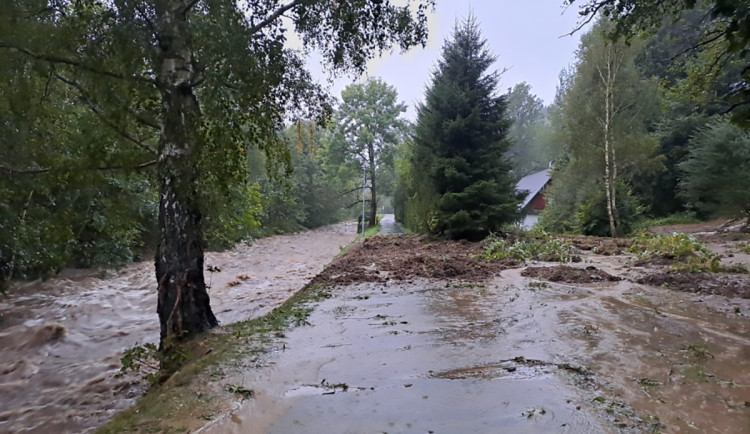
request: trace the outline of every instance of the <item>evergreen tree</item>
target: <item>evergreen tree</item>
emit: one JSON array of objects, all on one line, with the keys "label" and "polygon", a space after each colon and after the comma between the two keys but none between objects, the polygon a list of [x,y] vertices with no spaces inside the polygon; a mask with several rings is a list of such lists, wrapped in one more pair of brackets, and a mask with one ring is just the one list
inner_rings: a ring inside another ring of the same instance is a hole
[{"label": "evergreen tree", "polygon": [[683,174],[680,183],[681,193],[699,216],[706,217],[715,215],[742,216],[750,221],[750,148],[750,133],[733,125],[723,116],[719,116],[703,127],[690,139],[689,156],[677,166]]},{"label": "evergreen tree", "polygon": [[506,114],[505,97],[496,95],[499,73],[487,71],[497,58],[488,49],[474,17],[470,17],[454,29],[452,39],[445,43],[423,105],[419,107],[413,157],[415,166],[429,169],[414,171],[418,178],[414,181],[425,190],[434,192],[434,199],[424,205],[420,213],[432,232],[451,238],[477,240],[499,229],[504,224],[517,219],[519,200],[515,191],[515,180],[510,173],[511,164],[504,155],[511,145],[507,137],[510,122]]}]

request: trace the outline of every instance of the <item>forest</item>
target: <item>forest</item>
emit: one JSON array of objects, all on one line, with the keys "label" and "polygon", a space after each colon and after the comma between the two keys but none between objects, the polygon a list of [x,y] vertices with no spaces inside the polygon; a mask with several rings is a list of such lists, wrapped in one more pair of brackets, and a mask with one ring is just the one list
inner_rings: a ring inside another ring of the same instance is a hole
[{"label": "forest", "polygon": [[[503,93],[498,87],[503,74],[474,17],[460,24],[445,44],[413,123],[405,118],[406,107],[392,86],[375,77],[348,86],[338,98],[328,95],[304,68],[303,53],[285,47],[285,26],[278,17],[288,14],[306,44],[320,51],[332,71],[363,72],[367,60],[386,49],[424,44],[429,0],[411,8],[361,0],[344,1],[345,7],[329,8],[329,1],[280,3],[269,0],[249,2],[245,11],[228,1],[77,1],[11,0],[0,5],[0,138],[0,280],[48,278],[66,267],[105,267],[155,257],[163,338],[204,330],[216,324],[204,293],[203,251],[226,249],[271,234],[292,232],[359,217],[366,202],[365,221],[375,226],[378,213],[388,208],[408,230],[441,238],[477,240],[509,230],[520,218],[517,180],[525,175],[551,167],[551,181],[539,227],[547,232],[620,237],[656,221],[694,221],[721,216],[750,219],[750,152],[747,51],[749,18],[745,7],[718,1],[565,1],[569,7],[580,7],[582,39],[574,61],[560,73],[556,101],[546,106],[527,83],[517,83]],[[188,286],[194,297],[179,298]]]},{"label": "forest", "polygon": [[[256,393],[278,413],[262,423],[309,422],[327,430],[331,411],[368,411],[361,419],[380,431],[391,419],[372,418],[369,405],[381,405],[411,432],[413,422],[433,433],[432,418],[414,419],[403,408],[420,407],[464,428],[487,422],[464,417],[487,404],[481,415],[495,417],[498,401],[511,408],[501,424],[554,430],[565,416],[574,427],[660,431],[668,427],[731,429],[747,422],[748,401],[739,401],[748,370],[736,351],[746,351],[750,242],[750,5],[721,0],[559,0],[559,7],[577,11],[578,25],[568,35],[581,41],[569,65],[559,72],[554,100],[545,102],[528,82],[506,83],[503,47],[490,44],[483,34],[493,19],[468,12],[442,41],[419,102],[404,103],[395,84],[368,73],[371,62],[390,52],[413,53],[430,45],[430,17],[439,0],[1,0],[0,5],[0,349],[0,385],[6,392],[0,426],[69,430],[101,428],[101,432],[190,430],[217,421],[216,433],[261,419],[239,408]],[[543,173],[538,208],[530,209],[520,180]],[[310,62],[319,60],[329,79],[354,78],[336,95],[311,72]],[[384,214],[398,235],[375,236]],[[346,405],[305,407],[304,403],[332,398]],[[294,403],[311,417],[284,414]],[[684,411],[702,412],[704,420],[685,420]],[[666,232],[681,223],[693,232]]]}]

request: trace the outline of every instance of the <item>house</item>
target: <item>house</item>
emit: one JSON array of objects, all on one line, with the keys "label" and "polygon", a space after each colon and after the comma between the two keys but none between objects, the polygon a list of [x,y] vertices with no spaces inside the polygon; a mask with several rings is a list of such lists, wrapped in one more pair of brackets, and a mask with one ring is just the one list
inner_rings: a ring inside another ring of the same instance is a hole
[{"label": "house", "polygon": [[551,181],[550,175],[551,169],[547,169],[528,175],[519,180],[516,186],[516,190],[520,193],[524,193],[525,195],[520,207],[523,217],[521,225],[524,229],[531,229],[538,222],[539,214],[546,208],[546,203],[544,195],[544,191]]}]

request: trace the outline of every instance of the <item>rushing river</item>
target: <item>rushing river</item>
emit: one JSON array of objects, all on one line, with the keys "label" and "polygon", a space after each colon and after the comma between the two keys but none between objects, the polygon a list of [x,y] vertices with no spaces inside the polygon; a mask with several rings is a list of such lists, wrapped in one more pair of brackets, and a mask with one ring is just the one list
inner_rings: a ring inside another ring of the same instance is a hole
[{"label": "rushing river", "polygon": [[[0,312],[4,319],[0,327],[0,432],[76,433],[94,431],[117,412],[130,406],[145,390],[145,384],[133,375],[115,378],[119,370],[122,351],[138,343],[157,342],[159,332],[153,264],[144,261],[115,271],[65,270],[52,280],[14,283],[6,296],[0,296]],[[344,223],[307,232],[261,239],[252,246],[241,246],[231,251],[207,254],[206,265],[220,271],[206,273],[214,313],[222,324],[263,315],[279,305],[322,269],[346,245],[355,239],[356,226],[352,223]]]}]

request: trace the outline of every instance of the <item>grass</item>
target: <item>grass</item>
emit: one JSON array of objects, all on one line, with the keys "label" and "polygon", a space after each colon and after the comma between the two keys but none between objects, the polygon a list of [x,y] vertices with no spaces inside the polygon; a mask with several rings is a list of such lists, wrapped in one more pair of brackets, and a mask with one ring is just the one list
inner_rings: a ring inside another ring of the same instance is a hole
[{"label": "grass", "polygon": [[533,235],[521,236],[514,239],[510,238],[503,238],[496,235],[491,235],[484,240],[485,248],[481,256],[484,260],[507,259],[511,259],[523,262],[531,260],[553,261],[565,263],[570,262],[574,257],[575,248],[566,240],[552,236],[543,232],[538,232]]},{"label": "grass", "polygon": [[218,383],[228,376],[224,371],[237,372],[247,369],[248,363],[258,363],[261,355],[271,348],[275,339],[282,336],[286,330],[307,324],[307,320],[313,309],[312,304],[331,296],[326,288],[316,285],[308,285],[266,316],[247,321],[230,324],[181,343],[179,348],[187,357],[182,367],[164,383],[152,386],[142,398],[131,408],[118,414],[109,424],[96,432],[101,433],[121,433],[125,432],[164,433],[185,432],[204,423],[208,415],[220,414],[229,400],[239,397],[245,399],[252,396],[252,390],[241,385],[224,385],[217,393],[216,388],[204,387],[208,383]]},{"label": "grass", "polygon": [[720,263],[721,256],[711,251],[706,245],[695,239],[692,235],[679,233],[675,233],[671,235],[654,235],[647,232],[642,232],[634,240],[633,245],[627,250],[642,259],[657,258],[673,259],[677,262],[672,266],[672,270],[694,273],[748,273],[748,269],[739,263],[726,266]]},{"label": "grass", "polygon": [[376,222],[377,222],[375,226],[371,226],[365,229],[364,238],[370,237],[379,234],[380,230],[381,230],[381,226],[380,222],[384,216],[382,215],[377,215],[376,218]]},{"label": "grass", "polygon": [[682,214],[675,214],[665,217],[643,219],[643,220],[637,222],[633,227],[631,233],[637,233],[653,227],[681,224],[689,224],[700,223],[701,221],[693,215],[688,213]]}]

